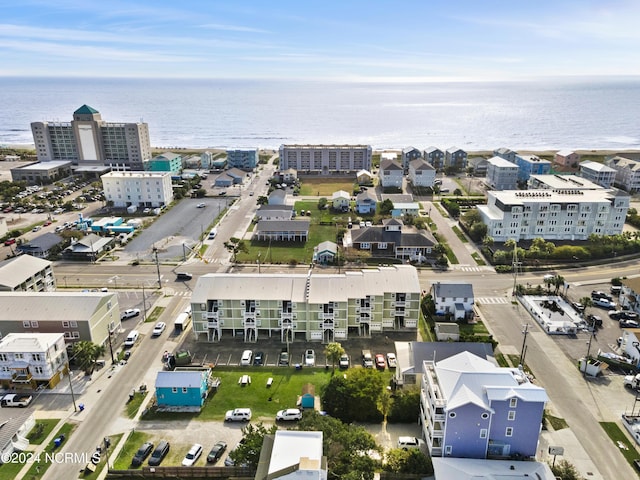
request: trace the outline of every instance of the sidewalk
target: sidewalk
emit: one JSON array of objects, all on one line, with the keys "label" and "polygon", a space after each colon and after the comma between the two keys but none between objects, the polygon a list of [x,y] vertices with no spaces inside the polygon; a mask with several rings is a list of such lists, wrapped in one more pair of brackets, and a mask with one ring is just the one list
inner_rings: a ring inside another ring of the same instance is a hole
[{"label": "sidewalk", "polygon": [[437,234],[445,239],[449,246],[457,257],[459,266],[468,266],[474,267],[478,264],[471,255],[472,247],[467,243],[463,243],[453,231],[451,227],[458,223],[449,217],[444,217],[434,203],[430,201],[421,202],[423,209],[427,211],[431,219],[437,225]]}]

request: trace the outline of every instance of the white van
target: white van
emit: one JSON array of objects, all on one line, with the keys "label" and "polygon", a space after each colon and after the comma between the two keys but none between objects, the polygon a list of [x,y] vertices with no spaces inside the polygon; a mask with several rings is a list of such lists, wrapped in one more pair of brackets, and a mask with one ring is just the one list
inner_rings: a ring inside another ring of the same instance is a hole
[{"label": "white van", "polygon": [[213,227],[215,228],[212,228],[208,235],[208,239],[211,240],[215,238],[217,234],[217,228]]},{"label": "white van", "polygon": [[252,360],[253,354],[251,350],[245,350],[242,354],[242,355],[240,363],[241,366],[249,366],[252,364]]},{"label": "white van", "polygon": [[399,436],[397,444],[397,448],[405,450],[412,449],[420,448],[424,444],[423,440],[415,437],[403,436]]},{"label": "white van", "polygon": [[124,342],[124,347],[129,348],[133,346],[136,342],[139,337],[139,333],[137,330],[133,330],[131,331],[130,331],[127,337]]}]

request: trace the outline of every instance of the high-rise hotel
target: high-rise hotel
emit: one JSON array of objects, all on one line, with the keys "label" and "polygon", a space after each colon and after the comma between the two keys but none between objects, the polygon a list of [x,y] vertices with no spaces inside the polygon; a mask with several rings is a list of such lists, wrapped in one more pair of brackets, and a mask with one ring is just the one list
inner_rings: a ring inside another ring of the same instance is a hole
[{"label": "high-rise hotel", "polygon": [[71,122],[32,122],[31,126],[38,159],[40,162],[55,161],[70,161],[73,165],[86,166],[110,166],[115,169],[124,170],[143,171],[143,163],[152,157],[147,123],[112,123],[103,121],[99,112],[88,105],[84,105],[75,111]]}]

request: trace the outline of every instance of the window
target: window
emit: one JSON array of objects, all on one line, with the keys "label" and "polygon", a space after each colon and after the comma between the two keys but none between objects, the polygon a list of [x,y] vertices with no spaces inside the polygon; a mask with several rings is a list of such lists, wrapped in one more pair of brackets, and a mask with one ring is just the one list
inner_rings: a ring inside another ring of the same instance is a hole
[{"label": "window", "polygon": [[71,328],[77,328],[78,324],[77,326],[77,321],[70,321],[69,323]]},{"label": "window", "polygon": [[40,353],[33,353],[32,356],[32,360],[38,362],[42,361],[42,357]]},{"label": "window", "polygon": [[4,362],[8,361],[8,359],[7,354],[3,353],[0,353],[0,361]]},{"label": "window", "polygon": [[505,432],[505,436],[508,437],[512,437],[513,433],[513,428],[511,427],[507,427]]},{"label": "window", "polygon": [[80,333],[78,331],[74,331],[73,333],[72,331],[72,337],[75,339],[79,339],[80,337]]},{"label": "window", "polygon": [[445,447],[445,455],[451,455],[452,453],[452,446],[448,445],[446,446]]},{"label": "window", "polygon": [[488,430],[486,429],[481,429],[480,432],[480,438],[487,438],[488,432]]},{"label": "window", "polygon": [[508,420],[510,421],[514,421],[516,416],[516,412],[512,410],[508,412]]},{"label": "window", "polygon": [[449,415],[450,418],[455,418],[456,416],[456,412],[450,412]]},{"label": "window", "polygon": [[489,418],[489,414],[485,412],[485,414],[484,412],[481,416],[482,419],[487,419]]},{"label": "window", "polygon": [[38,328],[38,321],[31,321],[31,327],[34,328]]},{"label": "window", "polygon": [[41,366],[38,366],[34,367],[34,373],[40,375],[42,375],[44,372],[43,368]]},{"label": "window", "polygon": [[18,360],[23,360],[24,358],[24,354],[22,353],[15,353],[14,356],[15,359]]},{"label": "window", "polygon": [[23,328],[29,328],[31,327],[31,323],[28,321],[23,321]]},{"label": "window", "polygon": [[177,387],[172,387],[172,393],[177,393],[178,390]]},{"label": "window", "polygon": [[63,321],[62,324],[63,328],[69,328],[69,322],[67,321]]},{"label": "window", "polygon": [[186,387],[182,387],[182,393],[184,394],[188,393],[188,388]]},{"label": "window", "polygon": [[509,404],[510,408],[516,408],[517,406],[517,398],[511,398]]}]

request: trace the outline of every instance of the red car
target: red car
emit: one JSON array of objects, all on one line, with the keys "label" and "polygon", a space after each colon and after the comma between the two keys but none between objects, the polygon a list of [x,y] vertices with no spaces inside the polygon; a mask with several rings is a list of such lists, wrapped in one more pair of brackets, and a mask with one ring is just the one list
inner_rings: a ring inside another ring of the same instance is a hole
[{"label": "red car", "polygon": [[10,238],[4,242],[4,245],[7,246],[12,245],[16,243],[16,239],[14,238]]},{"label": "red car", "polygon": [[45,227],[50,225],[53,223],[49,220],[48,220],[44,222],[43,226],[45,226]]},{"label": "red car", "polygon": [[386,366],[384,355],[380,354],[376,354],[375,356],[375,360],[376,368],[381,369],[379,370],[384,370]]}]

